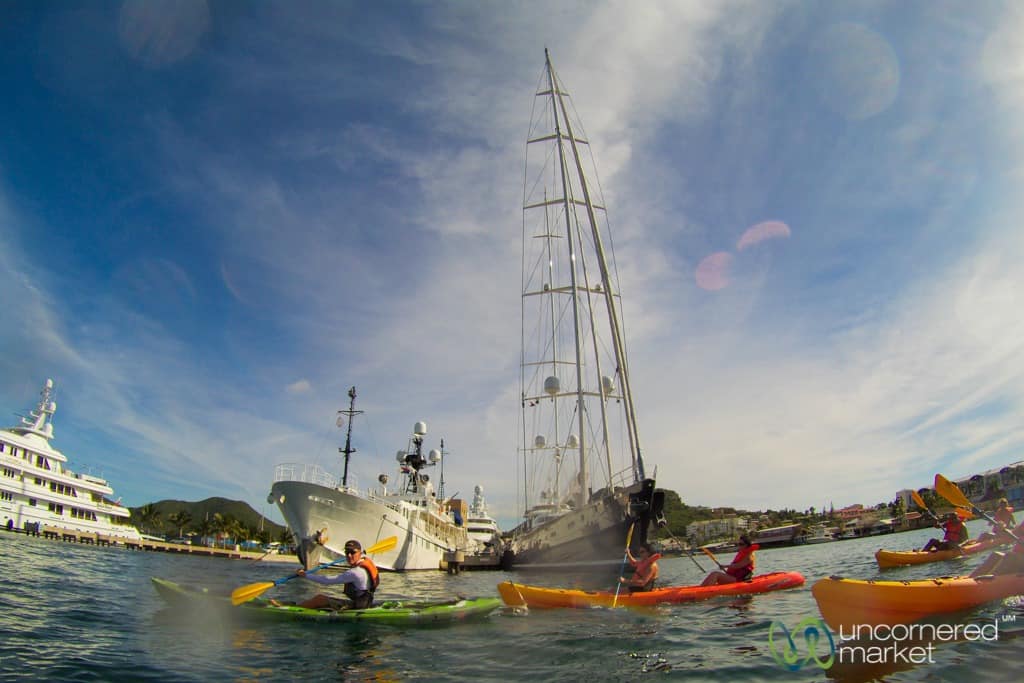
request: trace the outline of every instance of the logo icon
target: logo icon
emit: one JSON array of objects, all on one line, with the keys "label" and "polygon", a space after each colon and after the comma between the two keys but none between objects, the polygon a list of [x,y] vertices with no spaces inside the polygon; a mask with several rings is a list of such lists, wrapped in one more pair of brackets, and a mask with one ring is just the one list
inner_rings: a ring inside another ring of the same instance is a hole
[{"label": "logo icon", "polygon": [[[797,671],[812,661],[823,670],[829,669],[835,661],[836,646],[832,634],[822,620],[816,617],[807,617],[800,621],[791,632],[782,622],[774,621],[770,625],[768,638],[769,648],[775,661],[792,671]],[[794,636],[801,638],[806,648],[805,656],[794,640]]]}]

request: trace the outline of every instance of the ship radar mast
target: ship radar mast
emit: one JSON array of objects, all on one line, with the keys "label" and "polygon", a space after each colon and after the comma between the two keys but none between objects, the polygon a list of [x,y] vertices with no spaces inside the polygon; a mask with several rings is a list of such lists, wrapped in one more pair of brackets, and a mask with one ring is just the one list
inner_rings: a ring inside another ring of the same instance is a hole
[{"label": "ship radar mast", "polygon": [[354,409],[354,404],[356,396],[356,389],[353,385],[348,392],[350,400],[350,405],[348,410],[342,410],[338,411],[337,426],[340,428],[345,422],[345,416],[348,416],[345,447],[338,450],[344,454],[344,467],[342,481],[342,488],[347,487],[347,480],[350,457],[357,450],[351,447],[351,441],[352,423],[354,416],[364,413],[363,411]]}]

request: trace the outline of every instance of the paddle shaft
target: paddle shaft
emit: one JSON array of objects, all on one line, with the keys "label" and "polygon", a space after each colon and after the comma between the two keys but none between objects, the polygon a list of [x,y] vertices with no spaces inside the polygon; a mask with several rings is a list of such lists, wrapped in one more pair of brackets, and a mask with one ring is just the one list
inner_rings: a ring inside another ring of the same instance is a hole
[{"label": "paddle shaft", "polygon": [[612,607],[616,607],[618,598],[622,583],[622,578],[625,570],[625,566],[629,556],[629,549],[631,542],[631,540],[635,526],[635,521],[631,525],[627,534],[626,545],[622,564],[619,575],[619,580],[617,581],[615,597],[614,596]]},{"label": "paddle shaft", "polygon": [[[686,548],[685,550],[687,555],[694,563],[702,573],[708,573],[704,569],[696,560],[692,553],[692,549]],[[672,539],[678,544],[681,549],[684,549],[683,543],[676,537],[672,533],[670,529],[666,526],[665,530]]]},{"label": "paddle shaft", "polygon": [[[954,505],[966,508],[983,517],[994,525],[1000,525],[997,521],[983,510],[972,503],[954,483],[950,481],[940,474],[936,474],[935,479],[935,486],[936,490],[941,496]],[[1012,530],[1004,527],[1005,532],[1018,543],[1024,543]]]},{"label": "paddle shaft", "polygon": [[701,549],[720,569],[724,570],[725,568],[717,559],[715,555],[711,551],[706,548],[702,547]]}]

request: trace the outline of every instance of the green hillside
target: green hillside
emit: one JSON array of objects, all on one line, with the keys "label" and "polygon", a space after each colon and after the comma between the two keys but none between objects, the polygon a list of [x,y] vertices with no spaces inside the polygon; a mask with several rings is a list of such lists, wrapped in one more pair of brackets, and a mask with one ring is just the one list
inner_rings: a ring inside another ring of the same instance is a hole
[{"label": "green hillside", "polygon": [[177,537],[197,534],[206,536],[218,533],[243,540],[282,541],[289,532],[286,528],[267,519],[245,502],[215,497],[196,502],[165,500],[130,509],[132,523],[145,533],[162,536]]}]

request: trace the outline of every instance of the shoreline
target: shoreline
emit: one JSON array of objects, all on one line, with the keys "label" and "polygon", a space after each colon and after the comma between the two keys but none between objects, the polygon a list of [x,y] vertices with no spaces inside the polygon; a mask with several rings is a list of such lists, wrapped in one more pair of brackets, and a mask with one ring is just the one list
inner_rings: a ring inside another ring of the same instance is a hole
[{"label": "shoreline", "polygon": [[26,532],[20,529],[4,529],[5,533],[15,534],[48,542],[62,542],[97,547],[111,547],[131,551],[145,551],[217,557],[228,559],[248,560],[254,562],[282,564],[299,564],[298,556],[291,554],[268,553],[264,551],[250,551],[237,548],[224,548],[189,545],[143,539],[133,541],[110,537],[95,533],[78,532],[51,527],[43,527],[38,534]]}]

